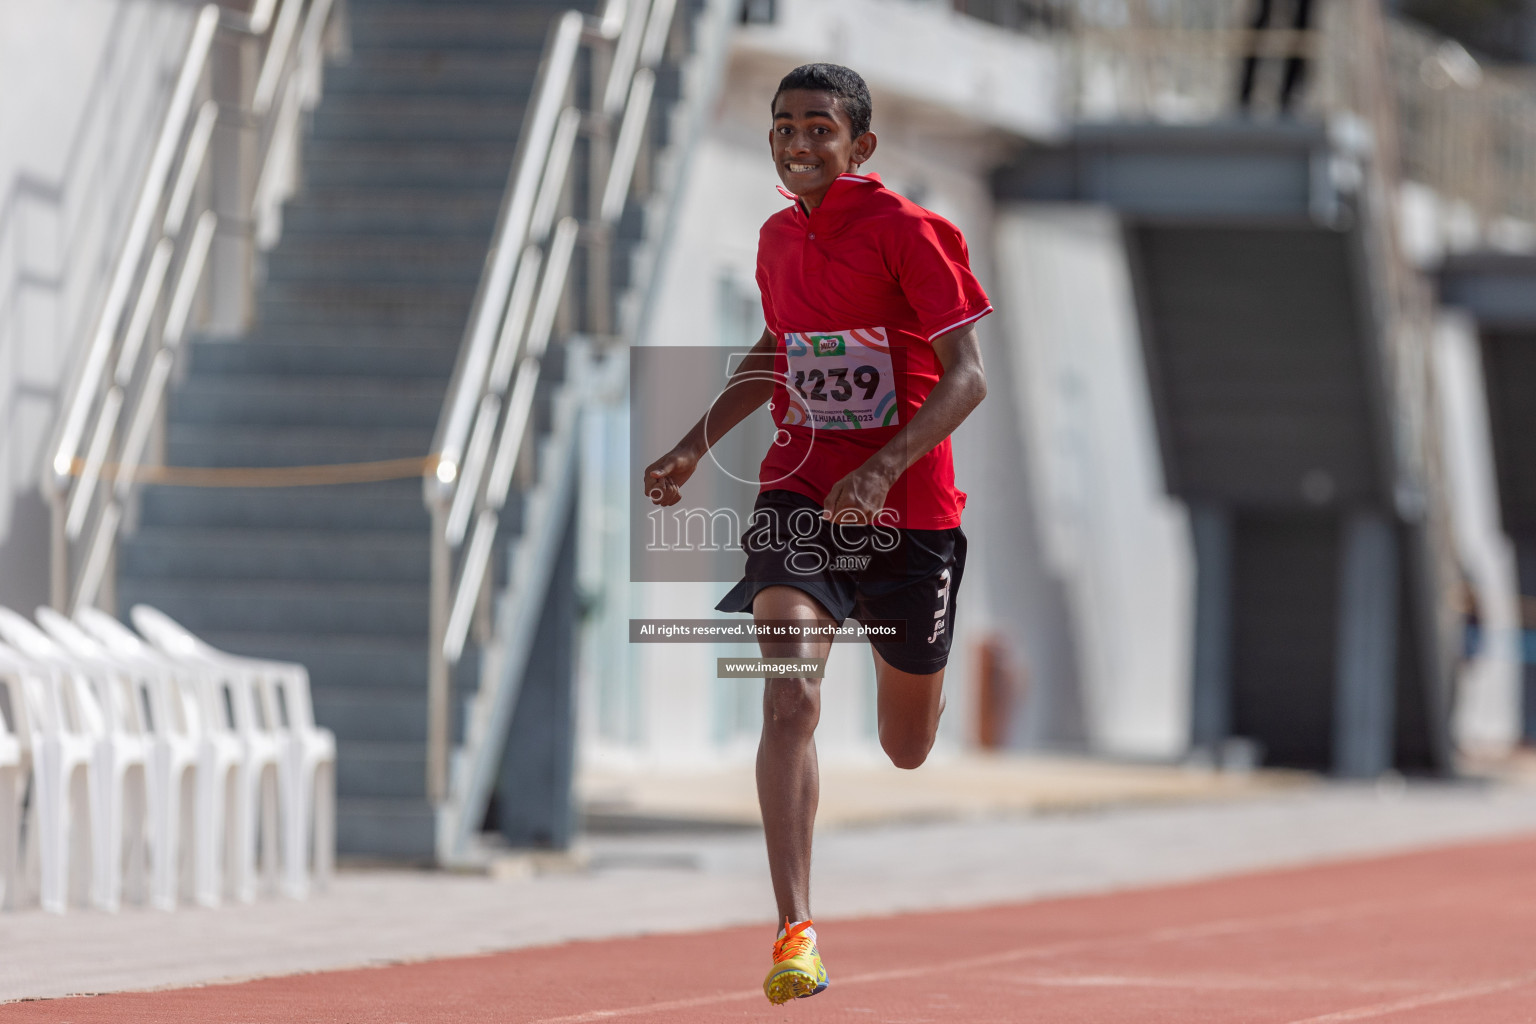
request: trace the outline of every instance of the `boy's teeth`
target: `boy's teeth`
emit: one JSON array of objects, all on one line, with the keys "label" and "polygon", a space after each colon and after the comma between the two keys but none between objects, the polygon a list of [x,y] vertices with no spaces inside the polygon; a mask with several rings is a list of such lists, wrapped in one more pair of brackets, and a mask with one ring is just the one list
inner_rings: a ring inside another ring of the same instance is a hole
[{"label": "boy's teeth", "polygon": [[814,165],[796,164],[790,164],[789,169],[793,172],[800,172],[809,171],[814,169]]}]

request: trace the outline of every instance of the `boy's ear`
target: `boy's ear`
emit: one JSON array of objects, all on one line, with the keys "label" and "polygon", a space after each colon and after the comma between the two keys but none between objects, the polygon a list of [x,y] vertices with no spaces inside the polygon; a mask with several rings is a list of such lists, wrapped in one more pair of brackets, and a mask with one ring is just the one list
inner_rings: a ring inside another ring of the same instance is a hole
[{"label": "boy's ear", "polygon": [[878,141],[874,131],[867,131],[853,141],[852,159],[856,167],[868,161],[873,155],[876,149]]}]

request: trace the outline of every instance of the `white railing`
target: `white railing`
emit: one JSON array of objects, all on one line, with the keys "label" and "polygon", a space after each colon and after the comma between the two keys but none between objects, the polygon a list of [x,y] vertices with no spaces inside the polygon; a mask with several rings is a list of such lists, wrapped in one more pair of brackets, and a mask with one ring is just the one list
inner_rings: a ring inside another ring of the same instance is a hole
[{"label": "white railing", "polygon": [[[105,298],[68,389],[41,486],[52,511],[52,604],[70,612],[99,603],[110,571],[118,534],[160,424],[163,395],[202,295],[210,251],[217,234],[232,234],[264,250],[277,240],[281,203],[297,186],[301,114],[318,100],[324,46],[340,40],[341,0],[259,0],[249,13],[235,14],[208,3],[198,12],[123,245],[110,276]],[[221,224],[205,174],[217,126],[236,126],[242,139],[254,136],[254,162],[241,208]],[[213,98],[215,53],[238,62],[240,50],[250,48],[259,56],[253,88],[226,104]],[[226,50],[217,47],[221,32],[235,45]]]},{"label": "white railing", "polygon": [[[567,301],[567,278],[579,242],[592,249],[586,300],[587,333],[602,336],[613,321],[615,302],[603,270],[646,138],[658,67],[671,37],[675,0],[609,0],[600,18],[567,11],[552,27],[489,253],[434,442],[437,469],[425,479],[425,499],[433,517],[428,742],[428,794],[436,804],[447,800],[452,668],[460,660],[477,617],[485,618],[492,553],[505,508],[530,441],[529,427],[542,368]],[[572,159],[581,135],[589,137],[589,195],[573,195]],[[592,110],[576,102],[579,51],[585,46],[593,53]]]}]

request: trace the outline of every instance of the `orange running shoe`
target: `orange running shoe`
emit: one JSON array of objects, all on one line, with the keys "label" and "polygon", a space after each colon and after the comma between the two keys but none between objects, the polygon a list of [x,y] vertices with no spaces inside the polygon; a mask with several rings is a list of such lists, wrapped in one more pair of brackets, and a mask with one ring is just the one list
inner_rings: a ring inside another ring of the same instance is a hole
[{"label": "orange running shoe", "polygon": [[773,964],[764,983],[764,992],[773,1004],[783,1004],[792,999],[813,996],[828,987],[828,979],[814,939],[805,933],[814,925],[810,919],[793,925],[786,921],[786,933],[775,942],[773,950]]}]

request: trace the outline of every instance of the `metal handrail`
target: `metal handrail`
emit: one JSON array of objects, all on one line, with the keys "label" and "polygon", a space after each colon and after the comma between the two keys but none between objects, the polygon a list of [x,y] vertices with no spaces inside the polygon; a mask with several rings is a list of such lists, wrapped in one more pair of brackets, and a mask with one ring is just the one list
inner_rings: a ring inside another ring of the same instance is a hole
[{"label": "metal handrail", "polygon": [[[277,209],[296,184],[298,113],[315,102],[324,32],[334,20],[335,0],[259,0],[248,15],[230,12],[211,2],[199,9],[120,252],[81,361],[68,387],[40,488],[52,509],[52,604],[69,613],[99,601],[134,483],[160,417],[162,399],[199,296],[214,237],[220,230],[247,230],[263,248],[275,241]],[[221,225],[201,184],[220,114],[257,130],[257,176],[248,206],[248,224]],[[215,40],[219,33],[266,43],[253,95],[240,97],[231,112],[207,97]]]},{"label": "metal handrail", "polygon": [[[567,11],[553,25],[543,55],[529,112],[434,443],[438,465],[424,481],[424,497],[433,517],[427,780],[430,799],[440,804],[448,795],[450,672],[461,657],[478,610],[484,608],[486,581],[499,525],[528,436],[534,397],[565,293],[569,267],[582,236],[601,246],[611,237],[627,201],[654,95],[655,67],[662,58],[675,10],[675,0],[610,0],[600,18]],[[586,227],[574,216],[556,217],[572,180],[570,169],[575,144],[583,129],[594,137],[594,152],[605,153],[604,143],[614,140],[592,198]],[[607,58],[607,77],[592,92],[597,110],[583,111],[572,98],[582,45]],[[596,304],[611,305],[611,295],[591,296]]]}]

